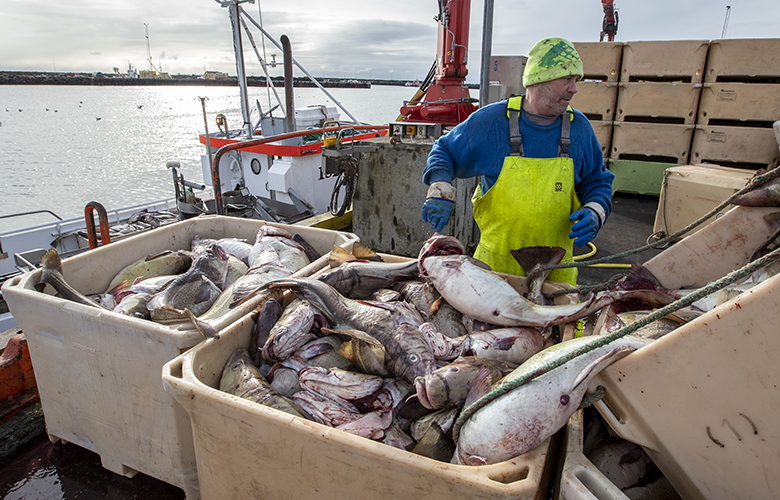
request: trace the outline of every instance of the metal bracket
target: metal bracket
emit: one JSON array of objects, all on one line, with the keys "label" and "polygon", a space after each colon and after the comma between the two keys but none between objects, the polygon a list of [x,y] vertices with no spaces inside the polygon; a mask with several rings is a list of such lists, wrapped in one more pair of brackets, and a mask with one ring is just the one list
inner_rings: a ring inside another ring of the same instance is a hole
[{"label": "metal bracket", "polygon": [[435,140],[442,135],[442,123],[396,122],[390,122],[390,136],[397,141],[405,139],[425,140],[426,139]]}]

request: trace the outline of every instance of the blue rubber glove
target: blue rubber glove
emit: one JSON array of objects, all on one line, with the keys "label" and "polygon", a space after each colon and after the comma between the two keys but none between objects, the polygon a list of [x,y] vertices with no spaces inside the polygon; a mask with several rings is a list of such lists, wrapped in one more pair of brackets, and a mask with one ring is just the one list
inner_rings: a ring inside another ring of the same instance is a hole
[{"label": "blue rubber glove", "polygon": [[448,222],[451,215],[454,210],[455,204],[453,201],[447,200],[440,198],[427,198],[424,203],[422,209],[422,217],[425,222],[429,222],[432,228],[437,232],[441,232],[444,227]]},{"label": "blue rubber glove", "polygon": [[569,218],[573,221],[578,221],[572,225],[569,238],[575,240],[574,243],[579,247],[584,246],[595,238],[601,226],[601,221],[596,211],[588,207],[584,207],[571,214]]}]

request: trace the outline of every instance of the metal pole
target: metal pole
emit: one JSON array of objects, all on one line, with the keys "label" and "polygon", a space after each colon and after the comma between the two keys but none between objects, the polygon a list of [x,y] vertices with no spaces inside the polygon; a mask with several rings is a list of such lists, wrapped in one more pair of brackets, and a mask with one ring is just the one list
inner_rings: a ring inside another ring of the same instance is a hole
[{"label": "metal pole", "polygon": [[240,90],[240,101],[242,114],[244,121],[243,128],[248,137],[252,138],[252,127],[249,107],[246,78],[243,54],[243,46],[241,33],[239,4],[235,3],[231,3],[228,8],[232,27],[235,57],[236,61],[237,77]]},{"label": "metal pole", "polygon": [[[334,103],[340,109],[355,123],[361,123],[330,93],[304,68],[293,58],[292,61],[314,84],[330,98]],[[250,16],[246,16],[279,50],[283,50],[282,46],[261,26]],[[240,10],[245,13],[245,11],[239,6]]]},{"label": "metal pole", "polygon": [[480,83],[480,90],[479,103],[480,107],[485,106],[488,102],[490,75],[490,65],[492,54],[493,11],[494,9],[494,0],[485,0],[484,4],[483,25]]},{"label": "metal pole", "polygon": [[204,122],[205,131],[206,139],[206,146],[209,159],[209,165],[213,164],[212,163],[212,152],[210,140],[210,136],[208,130],[207,117],[205,105],[205,101],[207,100],[207,97],[197,97],[200,99],[202,106]]},{"label": "metal pole", "polygon": [[292,48],[289,39],[286,35],[281,35],[281,41],[283,48],[284,81],[285,85],[285,101],[286,109],[285,114],[286,132],[295,132],[295,114],[293,88]]}]

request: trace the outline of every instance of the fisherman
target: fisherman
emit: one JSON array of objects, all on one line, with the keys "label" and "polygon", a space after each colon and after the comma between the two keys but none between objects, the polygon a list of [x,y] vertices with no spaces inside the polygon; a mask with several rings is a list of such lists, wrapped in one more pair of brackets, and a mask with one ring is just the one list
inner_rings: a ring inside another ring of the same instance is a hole
[{"label": "fisherman", "polygon": [[[520,275],[525,274],[509,251],[532,246],[557,246],[567,250],[563,262],[572,262],[573,243],[581,247],[593,240],[611,212],[611,202],[613,174],[605,167],[601,148],[590,123],[584,114],[568,105],[577,90],[577,81],[583,77],[582,62],[573,45],[563,38],[544,38],[531,49],[523,76],[526,94],[483,107],[436,141],[429,154],[422,181],[430,186],[422,210],[422,216],[438,233],[443,229],[454,209],[455,189],[452,184],[453,178],[481,177],[472,199],[474,216],[481,232],[481,238],[474,257],[490,265],[494,271]],[[554,270],[548,278],[576,285],[577,269],[571,268]]]}]

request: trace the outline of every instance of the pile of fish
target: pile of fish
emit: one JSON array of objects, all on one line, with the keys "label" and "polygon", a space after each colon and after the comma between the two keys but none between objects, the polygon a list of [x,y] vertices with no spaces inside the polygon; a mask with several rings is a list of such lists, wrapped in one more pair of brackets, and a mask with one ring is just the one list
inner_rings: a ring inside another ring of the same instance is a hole
[{"label": "pile of fish", "polygon": [[258,230],[254,244],[239,238],[207,239],[196,236],[192,241],[190,250],[168,250],[142,258],[126,266],[114,276],[104,293],[91,297],[84,296],[68,284],[62,274],[61,261],[55,249],[49,250],[42,259],[41,283],[51,285],[61,297],[94,307],[164,324],[178,323],[192,320],[205,335],[215,335],[211,323],[257,293],[264,284],[290,276],[320,256],[302,237],[266,223]]},{"label": "pile of fish", "polygon": [[584,428],[582,450],[585,456],[607,479],[613,485],[618,488],[630,499],[677,500],[681,498],[669,481],[641,446],[623,439],[616,435],[596,411],[591,408],[585,408],[583,412]]},{"label": "pile of fish", "polygon": [[225,365],[220,389],[240,397],[245,397],[295,415],[441,461],[470,465],[494,464],[531,451],[559,430],[579,407],[591,379],[608,364],[653,341],[653,337],[627,336],[587,353],[489,402],[464,422],[457,444],[452,437],[452,426],[463,408],[501,386],[600,338],[596,335],[556,343],[556,328],[602,311],[610,311],[613,326],[620,320],[617,313],[665,306],[680,296],[662,288],[640,265],[617,289],[580,302],[545,306],[540,287],[548,272],[528,283],[528,299],[479,261],[465,256],[462,244],[454,238],[436,235],[424,245],[417,260],[395,262],[337,257],[334,249],[330,268],[307,278],[280,278],[263,287],[264,291],[292,291],[294,298],[287,303],[270,297],[258,311],[250,344],[235,351]]}]

